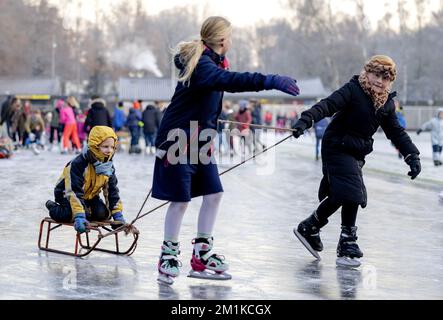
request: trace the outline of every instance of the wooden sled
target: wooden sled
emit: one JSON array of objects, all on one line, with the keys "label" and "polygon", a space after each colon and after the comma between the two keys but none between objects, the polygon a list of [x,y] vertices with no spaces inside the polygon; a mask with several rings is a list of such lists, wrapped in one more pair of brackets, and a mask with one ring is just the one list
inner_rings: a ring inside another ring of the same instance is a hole
[{"label": "wooden sled", "polygon": [[[73,227],[73,223],[65,223],[57,222],[48,217],[42,220],[40,224],[40,229],[38,242],[38,246],[40,250],[68,255],[78,257],[83,257],[89,254],[93,251],[98,251],[120,255],[131,255],[136,249],[139,232],[133,225],[130,231],[133,237],[133,241],[129,248],[125,251],[120,251],[119,240],[118,234],[126,231],[125,227],[115,231],[111,229],[111,221],[91,222],[88,227],[88,231],[83,234],[76,232],[74,253],[67,251],[50,248],[49,245],[50,235],[52,231],[63,226]],[[115,250],[111,250],[102,248],[97,248],[102,239],[106,237],[102,232],[103,229],[109,233],[113,233],[115,238]],[[97,240],[91,245],[89,233],[91,232],[97,232]],[[45,223],[47,226],[45,244],[42,246],[42,238]],[[83,253],[79,253],[81,249],[87,250]],[[81,239],[86,237],[86,243]]]}]

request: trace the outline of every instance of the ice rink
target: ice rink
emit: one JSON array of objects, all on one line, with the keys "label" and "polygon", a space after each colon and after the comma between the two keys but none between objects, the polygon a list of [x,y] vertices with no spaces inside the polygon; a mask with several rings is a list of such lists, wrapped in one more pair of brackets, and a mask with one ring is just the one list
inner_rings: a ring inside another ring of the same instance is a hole
[{"label": "ice rink", "polygon": [[[315,209],[318,203],[317,191],[321,176],[321,163],[314,160],[314,137],[306,135],[298,140],[290,139],[256,162],[243,165],[221,177],[225,191],[214,234],[215,253],[224,255],[229,263],[232,281],[211,281],[187,278],[192,248],[191,240],[196,235],[197,215],[201,199],[194,200],[188,208],[181,231],[181,249],[182,273],[171,288],[156,284],[157,265],[163,233],[165,207],[145,217],[135,224],[141,233],[137,250],[130,258],[94,252],[82,259],[39,251],[37,244],[39,221],[48,214],[44,205],[46,199],[53,199],[53,188],[64,165],[74,156],[45,151],[36,156],[28,150],[20,150],[11,160],[0,160],[0,233],[2,240],[0,246],[0,299],[292,299],[443,299],[443,205],[438,199],[438,195],[443,189],[443,167],[433,167],[429,134],[411,135],[422,153],[422,174],[412,182],[406,174],[409,169],[396,153],[383,134],[379,133],[375,138],[374,152],[367,159],[364,171],[369,200],[366,208],[360,211],[357,219],[359,244],[364,254],[361,267],[357,269],[342,269],[335,266],[335,252],[340,230],[340,214],[334,214],[321,234],[325,249],[321,252],[322,260],[317,262],[293,235],[292,229]],[[114,159],[126,221],[134,218],[152,184],[153,156],[117,153]],[[68,249],[73,249],[75,236],[73,228],[53,239],[56,245]],[[144,212],[162,202],[150,198]],[[222,163],[219,171],[229,168],[230,164]],[[271,144],[273,138],[270,134],[267,144]]]}]

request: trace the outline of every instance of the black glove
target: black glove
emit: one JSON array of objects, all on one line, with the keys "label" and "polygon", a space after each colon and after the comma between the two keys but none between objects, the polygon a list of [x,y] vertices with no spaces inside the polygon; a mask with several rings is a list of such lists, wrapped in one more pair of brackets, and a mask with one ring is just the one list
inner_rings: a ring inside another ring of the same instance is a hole
[{"label": "black glove", "polygon": [[308,126],[306,122],[302,119],[299,119],[292,127],[293,131],[293,135],[295,138],[299,138],[304,132],[304,130],[306,130]]},{"label": "black glove", "polygon": [[422,129],[419,129],[416,131],[417,135],[419,135],[422,131]]},{"label": "black glove", "polygon": [[421,165],[420,160],[418,154],[411,154],[405,157],[405,161],[410,167],[411,171],[408,172],[408,175],[411,176],[411,179],[415,179],[421,171]]}]

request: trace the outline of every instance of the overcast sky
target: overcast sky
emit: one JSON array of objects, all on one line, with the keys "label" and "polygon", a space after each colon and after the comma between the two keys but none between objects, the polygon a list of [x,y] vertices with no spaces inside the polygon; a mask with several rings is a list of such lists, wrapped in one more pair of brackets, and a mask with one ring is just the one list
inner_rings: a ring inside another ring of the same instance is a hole
[{"label": "overcast sky", "polygon": [[[272,18],[285,16],[285,10],[283,6],[284,0],[144,0],[144,6],[149,14],[156,14],[163,10],[176,6],[197,5],[201,15],[221,15],[226,17],[236,26],[241,27],[254,24],[260,22],[269,22]],[[102,12],[106,12],[110,7],[111,3],[117,3],[125,1],[131,4],[131,0],[50,0],[51,2],[60,5],[71,13],[78,14],[77,3],[80,1],[82,4],[81,16],[92,21],[95,19],[95,3],[97,2]],[[376,26],[378,20],[389,10],[395,17],[397,8],[397,1],[393,0],[388,1],[384,0],[367,0],[365,3],[365,8],[372,27]],[[343,12],[351,14],[355,13],[355,1],[351,0],[333,0],[333,11],[338,12]],[[440,6],[443,0],[427,0],[428,4],[425,10],[429,17],[431,12],[437,10]],[[406,0],[411,15],[415,14],[415,0]]]}]

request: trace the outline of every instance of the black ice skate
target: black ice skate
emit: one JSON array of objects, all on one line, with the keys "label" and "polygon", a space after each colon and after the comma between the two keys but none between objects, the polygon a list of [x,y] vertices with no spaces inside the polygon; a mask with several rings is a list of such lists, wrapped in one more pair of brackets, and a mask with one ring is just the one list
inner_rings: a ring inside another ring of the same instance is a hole
[{"label": "black ice skate", "polygon": [[352,227],[348,227],[342,226],[342,230],[340,236],[339,242],[337,248],[337,257],[336,264],[340,266],[357,267],[361,265],[359,258],[363,257],[363,254],[356,242],[358,238],[356,234],[357,228],[356,226]]},{"label": "black ice skate", "polygon": [[294,233],[297,237],[308,250],[316,259],[321,260],[318,252],[323,250],[323,245],[320,238],[319,233],[321,228],[327,224],[328,220],[320,222],[317,217],[315,210],[314,213],[306,219],[301,222],[298,227],[293,229]]}]

